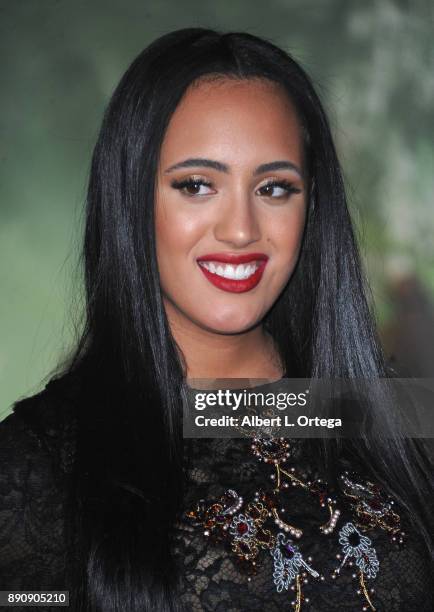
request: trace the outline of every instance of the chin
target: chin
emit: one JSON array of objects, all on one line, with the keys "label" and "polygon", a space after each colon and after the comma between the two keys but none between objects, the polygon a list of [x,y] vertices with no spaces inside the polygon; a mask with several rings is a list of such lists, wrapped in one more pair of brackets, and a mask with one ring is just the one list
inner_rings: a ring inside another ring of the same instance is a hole
[{"label": "chin", "polygon": [[246,332],[257,325],[260,321],[260,317],[250,315],[241,313],[237,312],[223,314],[217,317],[210,318],[208,317],[202,321],[202,325],[212,332],[222,334],[234,334]]}]

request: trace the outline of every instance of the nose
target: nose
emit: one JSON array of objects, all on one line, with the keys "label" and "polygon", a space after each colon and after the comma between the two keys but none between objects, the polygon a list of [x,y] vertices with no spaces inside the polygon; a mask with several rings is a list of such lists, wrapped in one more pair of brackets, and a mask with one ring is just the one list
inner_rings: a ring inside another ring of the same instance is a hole
[{"label": "nose", "polygon": [[218,241],[235,248],[240,248],[245,247],[257,241],[261,238],[261,234],[259,220],[254,205],[249,196],[245,191],[242,193],[234,194],[223,204],[214,228],[214,236]]}]

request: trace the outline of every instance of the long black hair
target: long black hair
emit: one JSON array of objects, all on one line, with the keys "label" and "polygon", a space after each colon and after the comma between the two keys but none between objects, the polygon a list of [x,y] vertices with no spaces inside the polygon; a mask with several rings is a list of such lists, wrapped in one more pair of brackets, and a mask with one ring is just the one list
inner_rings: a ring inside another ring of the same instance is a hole
[{"label": "long black hair", "polygon": [[[171,546],[172,527],[180,511],[183,496],[181,410],[186,366],[171,334],[162,299],[156,258],[154,220],[154,202],[160,147],[169,121],[188,87],[202,78],[267,79],[280,84],[294,103],[302,129],[309,181],[308,215],[298,265],[283,292],[263,322],[277,344],[288,376],[297,377],[380,378],[388,375],[366,294],[366,288],[346,200],[342,176],[326,115],[309,77],[290,55],[267,40],[245,33],[223,33],[201,28],[188,28],[169,33],[157,39],[133,61],[118,85],[107,108],[93,156],[88,190],[83,258],[86,294],[86,315],[84,331],[64,373],[78,376],[82,382],[74,492],[70,518],[71,532],[79,534],[79,543],[74,549],[78,587],[76,609],[101,611],[176,610],[177,570]],[[424,462],[415,445],[389,433],[386,444],[383,438],[352,440],[351,453],[370,468],[378,480],[411,515],[416,529],[427,539],[424,499],[427,487]],[[329,440],[317,445],[318,456],[328,470],[332,470],[340,450],[338,442]],[[379,431],[390,426],[384,406],[378,405],[373,415],[374,425]]]}]

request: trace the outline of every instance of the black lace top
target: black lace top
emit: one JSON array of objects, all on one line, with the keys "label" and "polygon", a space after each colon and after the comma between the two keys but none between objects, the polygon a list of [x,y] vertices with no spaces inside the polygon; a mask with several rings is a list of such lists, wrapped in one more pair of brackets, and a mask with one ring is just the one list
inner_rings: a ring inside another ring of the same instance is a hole
[{"label": "black lace top", "polygon": [[[0,590],[67,590],[71,588],[68,581],[64,513],[68,498],[68,479],[73,469],[75,428],[73,399],[57,382],[51,382],[42,393],[17,403],[13,412],[0,425]],[[297,610],[295,582],[278,592],[273,576],[276,570],[275,561],[269,550],[260,551],[255,575],[249,575],[240,565],[227,543],[204,536],[204,529],[183,515],[176,527],[174,547],[181,574],[180,600],[187,611],[270,611]],[[324,509],[302,489],[293,486],[288,492],[290,522],[303,530],[303,535],[297,542],[302,557],[323,579],[300,575],[304,598],[299,609],[314,612],[362,610],[367,604],[363,597],[357,594],[358,582],[353,577],[356,566],[346,566],[334,580],[331,573],[343,561],[335,556],[343,551],[338,536],[343,526],[354,521],[350,506],[339,501],[341,514],[333,532],[327,535],[320,533],[317,526],[324,522]],[[185,440],[186,473],[188,484],[186,489],[185,510],[193,509],[200,498],[208,502],[218,499],[229,488],[247,500],[254,499],[255,492],[270,485],[270,469],[252,454],[249,440],[217,440]],[[373,608],[389,612],[431,612],[434,608],[433,587],[431,567],[421,541],[410,531],[403,547],[391,543],[389,534],[379,528],[367,532],[378,559],[379,567],[375,580],[367,581],[367,589],[374,587],[375,592],[370,595]],[[297,465],[297,473],[310,479],[317,478],[319,473],[302,440],[289,441],[289,465]],[[234,520],[245,509],[242,505]],[[403,528],[408,530],[404,519]]]}]

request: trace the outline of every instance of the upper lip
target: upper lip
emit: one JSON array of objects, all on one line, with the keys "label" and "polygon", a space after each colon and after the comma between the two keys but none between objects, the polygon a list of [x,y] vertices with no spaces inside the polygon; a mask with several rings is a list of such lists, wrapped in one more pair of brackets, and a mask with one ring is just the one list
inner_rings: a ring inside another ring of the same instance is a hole
[{"label": "upper lip", "polygon": [[260,260],[264,261],[268,260],[268,256],[263,253],[247,253],[243,254],[223,253],[210,253],[197,258],[197,262],[206,261],[214,261],[231,264],[240,264]]}]

